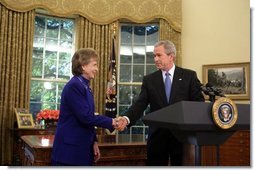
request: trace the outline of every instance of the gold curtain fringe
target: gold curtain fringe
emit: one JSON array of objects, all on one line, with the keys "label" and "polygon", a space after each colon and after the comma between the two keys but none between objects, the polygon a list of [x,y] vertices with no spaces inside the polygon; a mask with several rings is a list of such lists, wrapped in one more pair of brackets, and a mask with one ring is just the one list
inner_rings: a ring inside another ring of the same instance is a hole
[{"label": "gold curtain fringe", "polygon": [[122,19],[128,19],[133,22],[140,23],[144,23],[149,22],[157,18],[165,19],[176,31],[181,32],[182,22],[182,0],[143,0],[145,1],[131,0],[128,1],[124,0],[71,0],[73,1],[65,0],[36,0],[1,0],[1,3],[10,9],[15,11],[24,12],[34,9],[38,9],[42,8],[48,11],[53,15],[63,17],[70,15],[80,15],[86,18],[92,22],[98,24],[102,25],[109,24],[117,20]]}]

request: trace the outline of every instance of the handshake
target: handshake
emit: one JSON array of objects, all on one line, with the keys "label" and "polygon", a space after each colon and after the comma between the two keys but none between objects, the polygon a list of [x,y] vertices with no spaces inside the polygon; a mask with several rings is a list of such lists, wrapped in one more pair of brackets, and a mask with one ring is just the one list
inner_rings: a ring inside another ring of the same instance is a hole
[{"label": "handshake", "polygon": [[128,124],[128,122],[126,118],[124,117],[120,117],[122,116],[115,118],[112,120],[112,124],[115,129],[119,131],[123,131],[126,127]]}]

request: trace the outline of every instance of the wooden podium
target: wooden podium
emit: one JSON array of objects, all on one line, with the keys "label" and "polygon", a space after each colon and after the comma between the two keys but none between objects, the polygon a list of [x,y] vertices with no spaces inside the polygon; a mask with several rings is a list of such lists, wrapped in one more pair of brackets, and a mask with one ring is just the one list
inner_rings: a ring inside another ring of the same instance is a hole
[{"label": "wooden podium", "polygon": [[[250,104],[237,104],[238,114],[238,118],[236,124],[232,128],[225,130],[217,127],[213,121],[211,114],[212,107],[213,103],[201,102],[182,101],[177,103],[159,110],[151,113],[143,117],[143,122],[148,125],[153,126],[169,128],[178,140],[183,143],[188,144],[186,143],[195,145],[195,165],[201,165],[201,147],[208,145],[215,145],[217,148],[217,160],[220,158],[219,153],[219,145],[224,143],[231,135],[237,131],[244,130],[250,130]],[[216,164],[219,165],[219,160]]]}]

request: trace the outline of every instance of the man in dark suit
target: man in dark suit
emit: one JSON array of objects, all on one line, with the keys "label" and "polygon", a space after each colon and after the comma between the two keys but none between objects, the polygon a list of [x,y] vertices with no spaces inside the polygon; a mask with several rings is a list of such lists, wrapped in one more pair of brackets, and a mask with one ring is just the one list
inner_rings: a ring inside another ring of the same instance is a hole
[{"label": "man in dark suit", "polygon": [[[125,116],[119,118],[120,130],[124,129],[124,127],[128,125],[129,127],[135,124],[138,119],[142,116],[145,109],[150,105],[150,112],[152,112],[173,104],[180,101],[205,101],[200,89],[201,84],[195,72],[191,70],[178,67],[174,63],[176,55],[176,49],[174,44],[169,41],[160,41],[154,45],[154,61],[158,71],[148,75],[143,78],[143,82],[141,87],[141,91],[137,100],[128,110],[125,114]],[[175,166],[181,166],[183,157],[183,145],[174,137],[169,129],[157,127],[150,127],[149,129],[147,147],[147,165],[154,166],[168,166],[170,157],[170,165]],[[171,117],[171,113],[169,113],[169,117]]]}]

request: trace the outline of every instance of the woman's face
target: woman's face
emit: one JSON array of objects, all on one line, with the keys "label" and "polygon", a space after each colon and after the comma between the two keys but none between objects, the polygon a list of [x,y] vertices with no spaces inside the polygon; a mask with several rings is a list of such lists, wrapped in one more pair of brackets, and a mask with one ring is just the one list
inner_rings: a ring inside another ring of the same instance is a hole
[{"label": "woman's face", "polygon": [[98,71],[97,59],[94,59],[92,58],[89,63],[82,66],[83,72],[83,74],[82,75],[89,80],[94,79],[96,75],[96,74]]}]

